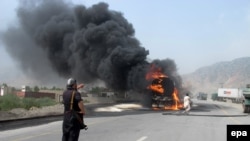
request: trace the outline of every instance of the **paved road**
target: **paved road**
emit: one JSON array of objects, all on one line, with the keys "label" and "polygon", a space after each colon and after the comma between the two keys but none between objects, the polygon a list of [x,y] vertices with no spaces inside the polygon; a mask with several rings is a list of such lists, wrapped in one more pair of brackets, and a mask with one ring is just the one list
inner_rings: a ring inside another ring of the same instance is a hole
[{"label": "paved road", "polygon": [[[143,109],[111,113],[98,113],[93,117],[86,118],[85,120],[89,127],[89,131],[82,130],[79,140],[96,141],[168,141],[196,141],[200,140],[205,141],[226,141],[226,128],[228,124],[250,124],[250,116],[243,115],[241,106],[237,104],[208,101],[194,101],[194,106],[189,115],[185,115],[181,114],[181,111],[154,111]],[[62,121],[58,121],[43,125],[0,132],[0,141],[57,141],[61,140],[62,133],[61,132]]]}]

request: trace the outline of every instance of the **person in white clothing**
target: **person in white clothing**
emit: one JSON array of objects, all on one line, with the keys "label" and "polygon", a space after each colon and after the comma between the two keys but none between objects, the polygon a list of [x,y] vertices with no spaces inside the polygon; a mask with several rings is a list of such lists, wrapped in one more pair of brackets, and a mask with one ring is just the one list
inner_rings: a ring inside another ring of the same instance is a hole
[{"label": "person in white clothing", "polygon": [[185,97],[184,98],[184,107],[185,111],[182,113],[187,113],[188,114],[191,109],[191,100],[188,93],[187,93]]}]

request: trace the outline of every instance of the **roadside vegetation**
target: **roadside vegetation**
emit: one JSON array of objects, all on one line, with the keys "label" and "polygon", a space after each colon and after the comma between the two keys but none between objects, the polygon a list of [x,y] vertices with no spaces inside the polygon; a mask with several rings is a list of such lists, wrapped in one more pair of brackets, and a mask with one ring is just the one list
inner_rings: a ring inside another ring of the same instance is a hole
[{"label": "roadside vegetation", "polygon": [[20,98],[17,96],[13,94],[7,94],[3,96],[0,96],[0,111],[7,111],[16,108],[24,108],[28,110],[29,109],[32,107],[36,107],[40,108],[44,106],[51,106],[57,104],[53,99],[49,98]]}]

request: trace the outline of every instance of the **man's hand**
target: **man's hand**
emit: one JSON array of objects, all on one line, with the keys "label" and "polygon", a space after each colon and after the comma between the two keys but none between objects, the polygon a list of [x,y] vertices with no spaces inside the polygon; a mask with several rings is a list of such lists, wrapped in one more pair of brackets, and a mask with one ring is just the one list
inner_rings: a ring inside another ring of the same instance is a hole
[{"label": "man's hand", "polygon": [[82,83],[77,85],[77,89],[83,88],[84,86],[84,84]]}]

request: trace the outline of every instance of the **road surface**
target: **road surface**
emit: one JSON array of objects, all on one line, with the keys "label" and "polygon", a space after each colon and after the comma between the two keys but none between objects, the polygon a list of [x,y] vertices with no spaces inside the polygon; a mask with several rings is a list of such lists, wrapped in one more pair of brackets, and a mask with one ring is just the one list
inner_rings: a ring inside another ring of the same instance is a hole
[{"label": "road surface", "polygon": [[[145,108],[141,108],[134,110],[109,112],[102,112],[90,117],[85,118],[86,124],[88,124],[89,129],[86,131],[82,129],[80,136],[79,141],[128,141],[196,141],[200,140],[205,141],[226,141],[226,132],[228,124],[250,124],[250,116],[243,114],[241,106],[236,104],[220,102],[206,101],[194,101],[193,108],[189,115],[180,114],[183,111],[153,111]],[[18,129],[5,131],[0,132],[0,141],[57,141],[61,140],[62,132],[61,133],[62,120],[42,125]],[[110,110],[110,107],[106,108]]]}]

